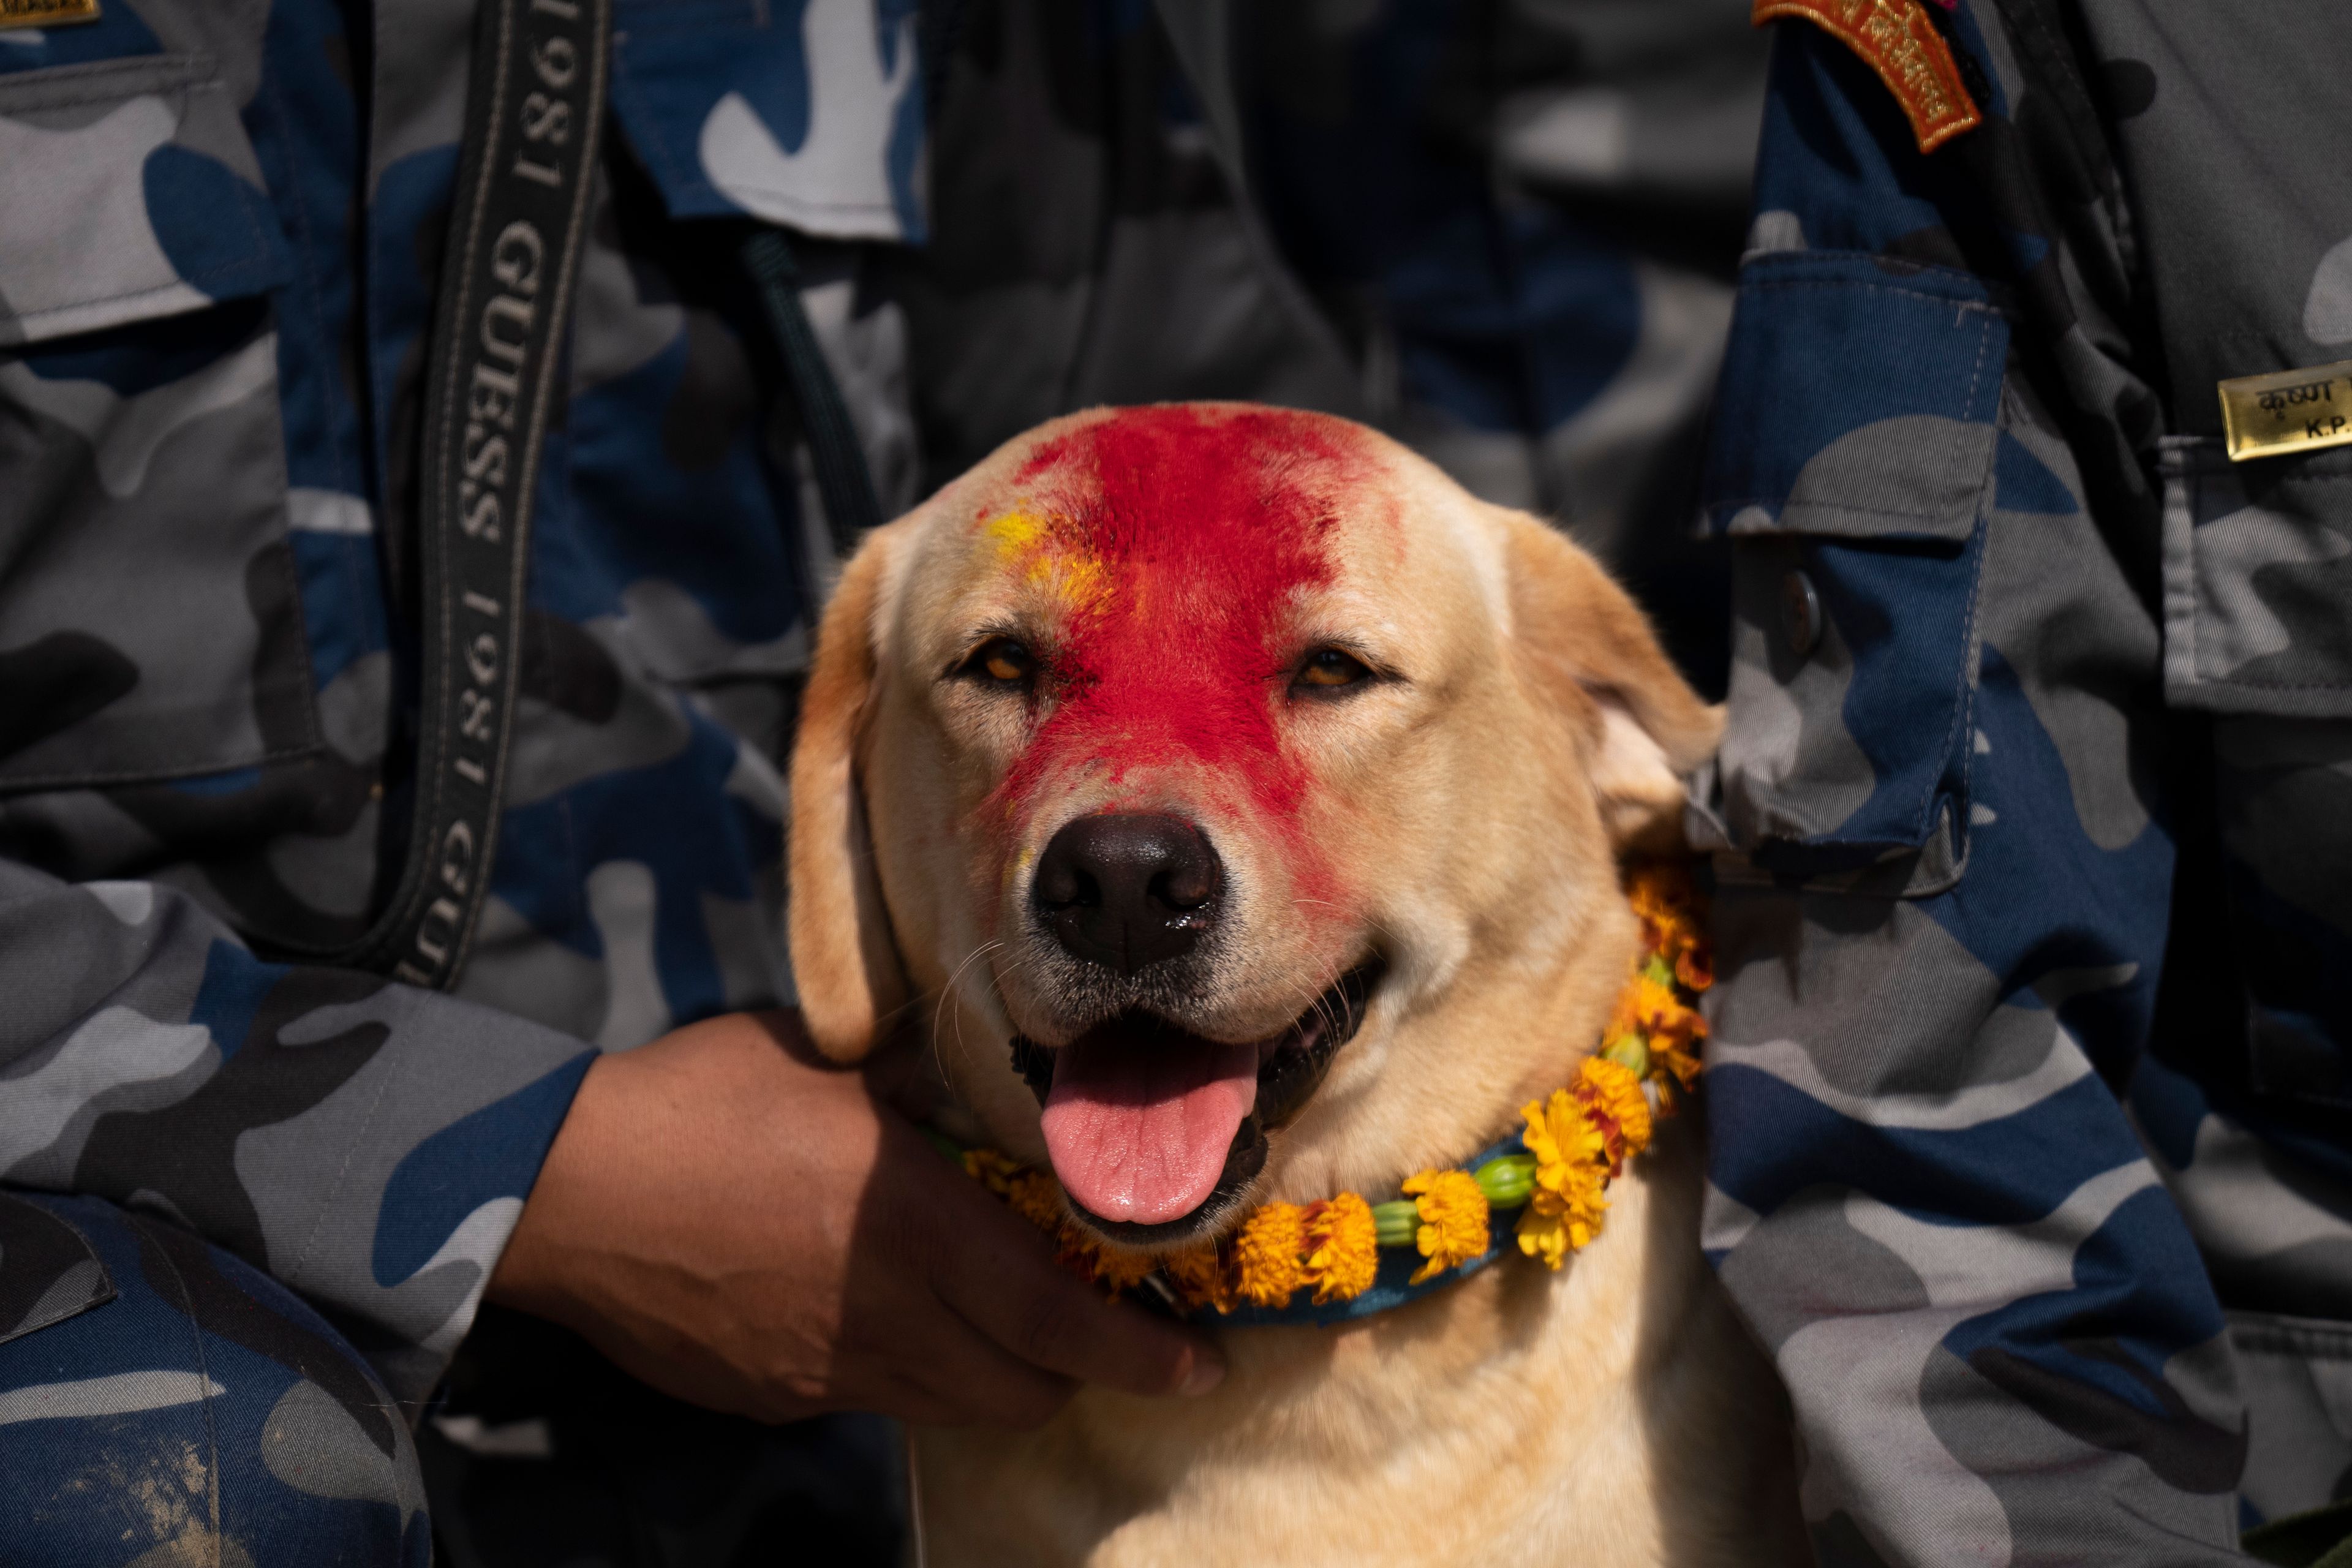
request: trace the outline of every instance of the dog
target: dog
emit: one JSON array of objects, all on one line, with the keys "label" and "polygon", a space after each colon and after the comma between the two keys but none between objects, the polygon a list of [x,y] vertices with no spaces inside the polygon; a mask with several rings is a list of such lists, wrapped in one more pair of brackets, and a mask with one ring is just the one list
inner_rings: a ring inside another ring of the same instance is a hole
[{"label": "dog", "polygon": [[[1620,876],[1626,857],[1678,847],[1683,775],[1712,753],[1722,721],[1671,666],[1640,610],[1586,552],[1531,516],[1479,501],[1406,448],[1344,419],[1240,405],[1194,404],[1082,412],[1019,437],[856,552],[824,616],[791,769],[789,938],[806,1028],[827,1057],[855,1062],[898,1019],[928,1023],[959,1133],[1057,1175],[1077,1226],[1108,1246],[1160,1254],[1228,1233],[1254,1205],[1394,1192],[1406,1173],[1457,1164],[1495,1141],[1594,1050],[1642,942]],[[1343,1326],[1225,1327],[1226,1379],[1199,1400],[1150,1402],[1089,1387],[1035,1433],[915,1432],[920,1528],[932,1564],[1695,1564],[1804,1562],[1784,1396],[1699,1253],[1700,1145],[1684,1116],[1610,1186],[1606,1229],[1556,1273],[1517,1253],[1411,1304]]]}]

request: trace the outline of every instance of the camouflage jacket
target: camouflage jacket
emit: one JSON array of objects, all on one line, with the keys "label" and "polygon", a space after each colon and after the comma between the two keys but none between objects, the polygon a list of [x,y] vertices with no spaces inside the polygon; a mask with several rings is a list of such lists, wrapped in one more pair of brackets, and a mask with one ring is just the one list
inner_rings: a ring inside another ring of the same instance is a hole
[{"label": "camouflage jacket", "polygon": [[1857,51],[1807,16],[1779,20],[1749,237],[1703,490],[1708,521],[1735,542],[1735,661],[1715,810],[1694,814],[1717,850],[1720,984],[1708,1074],[1712,1146],[1706,1242],[1723,1279],[1787,1376],[1808,1458],[1803,1497],[1824,1563],[2189,1563],[2232,1559],[2241,1525],[2343,1496],[2352,1468],[2352,447],[2229,461],[2216,381],[2339,361],[2352,337],[2352,187],[2309,137],[2343,102],[2340,19],[2313,0],[2245,16],[2183,0],[1964,0],[1906,8],[1948,44],[1983,121],[1925,153],[1896,95]]},{"label": "camouflage jacket", "polygon": [[[750,221],[795,230],[810,314],[889,510],[1038,418],[1090,402],[1234,395],[1369,415],[1407,431],[1492,495],[1570,511],[1601,540],[1664,536],[1628,521],[1671,510],[1726,325],[1762,58],[1735,0],[1482,10],[1412,3],[1314,9],[1135,0],[812,0],[795,6],[617,0],[610,127],[570,338],[570,403],[540,472],[512,768],[480,935],[454,995],[266,959],[274,942],[331,943],[362,930],[401,864],[415,714],[413,481],[421,371],[463,121],[471,0],[103,0],[94,24],[0,31],[0,1182],[146,1205],[232,1247],[320,1305],[407,1401],[423,1398],[460,1336],[593,1047],[632,1047],[687,1020],[791,996],[780,941],[780,780],[812,602],[831,565],[779,366],[736,256]],[[70,1268],[37,1279],[0,1258],[0,1337],[54,1320]]]},{"label": "camouflage jacket", "polygon": [[234,1248],[328,1310],[406,1400],[424,1396],[457,1341],[595,1046],[631,1047],[698,1016],[789,997],[778,934],[782,751],[821,548],[803,529],[794,439],[777,414],[776,369],[730,252],[746,214],[821,237],[804,300],[860,405],[875,471],[902,502],[913,479],[900,318],[857,300],[861,244],[919,237],[920,110],[912,7],[863,0],[814,7],[806,34],[656,5],[621,5],[611,106],[620,150],[603,163],[569,348],[570,403],[540,475],[510,778],[478,942],[454,996],[262,957],[273,942],[336,943],[361,932],[402,861],[414,712],[412,500],[417,390],[461,132],[474,6],[467,0],[390,6],[105,0],[94,23],[0,33],[0,1177],[151,1206]]}]

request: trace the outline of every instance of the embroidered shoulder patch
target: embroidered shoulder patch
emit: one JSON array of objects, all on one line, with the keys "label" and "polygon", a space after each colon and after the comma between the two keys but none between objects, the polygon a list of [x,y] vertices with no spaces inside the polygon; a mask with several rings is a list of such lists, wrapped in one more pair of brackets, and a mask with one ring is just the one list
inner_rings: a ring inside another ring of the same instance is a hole
[{"label": "embroidered shoulder patch", "polygon": [[1758,26],[1776,17],[1795,16],[1811,20],[1843,42],[1874,68],[1905,110],[1921,153],[1930,153],[1948,140],[1981,124],[1983,116],[1966,88],[1948,42],[1930,19],[1920,0],[1753,0],[1750,23]]}]

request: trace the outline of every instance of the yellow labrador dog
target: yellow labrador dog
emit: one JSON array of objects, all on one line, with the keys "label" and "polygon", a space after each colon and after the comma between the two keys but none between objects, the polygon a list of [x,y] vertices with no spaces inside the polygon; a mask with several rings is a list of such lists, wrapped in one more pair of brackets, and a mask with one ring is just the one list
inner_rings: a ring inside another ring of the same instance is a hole
[{"label": "yellow labrador dog", "polygon": [[[1517,1125],[1517,1107],[1565,1083],[1596,1043],[1641,942],[1618,872],[1626,849],[1676,842],[1681,774],[1711,752],[1721,720],[1679,679],[1637,608],[1581,551],[1532,518],[1475,500],[1427,463],[1375,433],[1335,418],[1231,405],[1179,405],[1073,415],[1017,439],[860,549],[825,616],[792,769],[791,945],[808,1028],[830,1057],[853,1061],[918,1004],[968,1137],[1054,1170],[1083,1226],[1143,1251],[1199,1245],[1260,1203],[1393,1192],[1405,1173],[1459,1163]],[[1558,1274],[1517,1256],[1405,1307],[1343,1327],[1226,1328],[1227,1379],[1204,1399],[1155,1403],[1089,1389],[1034,1434],[927,1431],[915,1436],[922,1525],[933,1564],[1721,1564],[1802,1560],[1781,1397],[1699,1255],[1700,1152],[1685,1118],[1613,1184],[1606,1231]]]}]

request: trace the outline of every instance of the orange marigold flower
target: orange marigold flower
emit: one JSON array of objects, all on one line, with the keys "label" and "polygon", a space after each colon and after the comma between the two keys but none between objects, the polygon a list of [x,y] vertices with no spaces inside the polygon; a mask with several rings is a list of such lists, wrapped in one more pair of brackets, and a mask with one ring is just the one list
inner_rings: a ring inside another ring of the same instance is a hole
[{"label": "orange marigold flower", "polygon": [[1051,1233],[1057,1232],[1066,1220],[1061,1189],[1053,1177],[1037,1171],[1020,1171],[1012,1175],[1000,1190],[1013,1211],[1040,1229]]},{"label": "orange marigold flower", "polygon": [[1563,1202],[1554,1194],[1539,1194],[1521,1214],[1516,1226],[1517,1243],[1524,1255],[1540,1259],[1554,1271],[1563,1267],[1568,1255],[1588,1244],[1600,1231],[1606,1203],[1601,1193],[1601,1179],[1596,1173],[1572,1201]]},{"label": "orange marigold flower", "polygon": [[1470,1172],[1425,1170],[1405,1180],[1401,1192],[1413,1198],[1422,1223],[1416,1233],[1416,1247],[1426,1261],[1409,1279],[1416,1285],[1486,1251],[1490,1244],[1489,1204]]},{"label": "orange marigold flower", "polygon": [[1697,935],[1699,923],[1696,894],[1685,867],[1672,862],[1650,861],[1632,869],[1627,889],[1630,903],[1647,929],[1656,933],[1653,946],[1665,947]]},{"label": "orange marigold flower", "polygon": [[1375,1280],[1379,1268],[1377,1225],[1369,1204],[1358,1194],[1345,1192],[1328,1202],[1309,1205],[1305,1212],[1305,1256],[1302,1271],[1303,1282],[1315,1288],[1314,1303],[1320,1305],[1334,1300],[1348,1300],[1361,1295]]},{"label": "orange marigold flower", "polygon": [[1700,1058],[1695,1049],[1682,1044],[1671,1044],[1658,1053],[1667,1068],[1685,1089],[1694,1087],[1701,1069]]},{"label": "orange marigold flower", "polygon": [[1104,1285],[1114,1294],[1131,1289],[1156,1271],[1159,1267],[1159,1259],[1152,1256],[1106,1243],[1095,1242],[1089,1247],[1093,1279]]},{"label": "orange marigold flower", "polygon": [[1530,1257],[1540,1256],[1551,1268],[1560,1268],[1568,1252],[1584,1247],[1601,1228],[1611,1162],[1606,1138],[1581,1101],[1565,1090],[1555,1090],[1548,1102],[1530,1102],[1521,1110],[1528,1123],[1524,1142],[1537,1161],[1535,1188],[1516,1228],[1520,1248]]},{"label": "orange marigold flower", "polygon": [[1298,1205],[1276,1203],[1259,1206],[1244,1223],[1234,1244],[1235,1288],[1241,1297],[1261,1307],[1284,1306],[1304,1280],[1300,1259],[1305,1248],[1304,1212]]},{"label": "orange marigold flower", "polygon": [[1114,1296],[1149,1276],[1158,1267],[1156,1258],[1106,1243],[1067,1222],[1060,1228],[1058,1262],[1080,1278],[1103,1285]]},{"label": "orange marigold flower", "polygon": [[1612,1177],[1619,1173],[1625,1159],[1641,1152],[1650,1142],[1653,1129],[1649,1105],[1636,1074],[1625,1066],[1603,1057],[1591,1057],[1582,1063],[1571,1096],[1585,1107],[1588,1116],[1601,1131]]},{"label": "orange marigold flower", "polygon": [[1629,885],[1629,899],[1643,924],[1646,952],[1656,956],[1679,983],[1693,992],[1706,991],[1713,982],[1711,956],[1697,896],[1685,868],[1665,863],[1653,863],[1635,869]]},{"label": "orange marigold flower", "polygon": [[1521,1214],[1515,1226],[1516,1238],[1522,1254],[1531,1258],[1539,1258],[1549,1268],[1556,1270],[1562,1267],[1570,1247],[1565,1224],[1558,1215],[1543,1213],[1531,1204]]},{"label": "orange marigold flower", "polygon": [[961,1161],[967,1174],[980,1181],[992,1193],[1000,1196],[1006,1196],[1009,1182],[1021,1169],[1017,1163],[996,1151],[980,1148],[965,1150]]},{"label": "orange marigold flower", "polygon": [[1683,1001],[1675,987],[1642,973],[1633,979],[1620,997],[1609,1033],[1611,1037],[1625,1031],[1643,1034],[1655,1049],[1661,1038],[1679,1043],[1704,1037],[1707,1029],[1703,1016]]},{"label": "orange marigold flower", "polygon": [[1082,1279],[1092,1281],[1095,1277],[1095,1255],[1097,1243],[1073,1223],[1066,1222],[1056,1228],[1054,1237],[1057,1247],[1056,1261],[1064,1268]]},{"label": "orange marigold flower", "polygon": [[1660,1041],[1654,1057],[1656,1067],[1654,1078],[1658,1089],[1661,1113],[1672,1113],[1677,1102],[1677,1089],[1685,1093],[1694,1089],[1701,1070],[1701,1062],[1696,1051],[1684,1045]]},{"label": "orange marigold flower", "polygon": [[1231,1261],[1214,1245],[1161,1258],[1161,1269],[1181,1298],[1190,1307],[1212,1307],[1221,1314],[1231,1311],[1236,1299]]},{"label": "orange marigold flower", "polygon": [[1607,1154],[1601,1134],[1566,1089],[1555,1090],[1547,1101],[1530,1101],[1521,1109],[1528,1125],[1523,1139],[1529,1153],[1537,1159],[1536,1183],[1538,1190],[1558,1190],[1561,1173],[1573,1165],[1604,1165]]},{"label": "orange marigold flower", "polygon": [[1557,1189],[1538,1189],[1521,1215],[1516,1231],[1521,1250],[1529,1256],[1540,1256],[1549,1268],[1560,1268],[1568,1253],[1586,1247],[1601,1231],[1607,1203],[1605,1196],[1606,1172],[1598,1167],[1576,1167]]},{"label": "orange marigold flower", "polygon": [[1689,908],[1696,902],[1696,890],[1686,865],[1677,860],[1662,858],[1649,858],[1639,861],[1629,869],[1629,886],[1637,899],[1645,897],[1669,907]]}]

